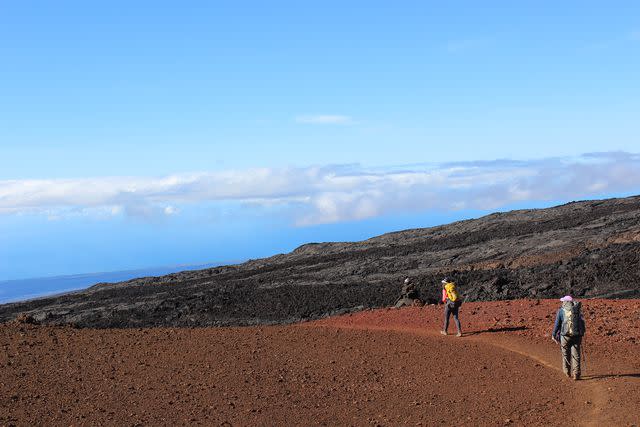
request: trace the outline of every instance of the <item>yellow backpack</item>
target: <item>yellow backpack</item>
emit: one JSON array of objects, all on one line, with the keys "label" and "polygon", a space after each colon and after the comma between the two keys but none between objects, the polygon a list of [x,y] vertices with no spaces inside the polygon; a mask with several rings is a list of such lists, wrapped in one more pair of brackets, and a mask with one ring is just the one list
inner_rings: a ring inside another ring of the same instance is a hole
[{"label": "yellow backpack", "polygon": [[450,301],[455,302],[459,299],[459,295],[456,290],[455,285],[454,283],[448,283],[445,285],[445,289],[447,296],[447,297]]}]

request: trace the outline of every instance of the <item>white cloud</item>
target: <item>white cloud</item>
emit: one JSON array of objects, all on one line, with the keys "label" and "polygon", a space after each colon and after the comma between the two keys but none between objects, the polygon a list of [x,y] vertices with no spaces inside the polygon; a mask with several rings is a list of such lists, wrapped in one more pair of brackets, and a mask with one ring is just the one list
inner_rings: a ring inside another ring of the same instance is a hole
[{"label": "white cloud", "polygon": [[351,117],[343,115],[307,115],[305,116],[300,116],[296,117],[296,122],[306,124],[329,125],[339,125],[352,124],[353,120]]},{"label": "white cloud", "polygon": [[164,214],[168,216],[176,215],[181,211],[177,208],[169,205],[164,208]]},{"label": "white cloud", "polygon": [[101,178],[0,181],[0,215],[35,214],[54,220],[72,217],[93,217],[105,220],[124,216],[146,220],[173,217],[187,210],[218,204],[237,211],[252,212],[262,209],[274,214],[292,216],[294,223],[301,226],[361,219],[396,213],[419,212],[433,209],[442,210],[474,209],[491,210],[516,202],[574,200],[640,190],[640,155],[620,152],[586,154],[577,158],[557,158],[526,161],[499,160],[488,162],[476,162],[369,169],[354,165],[301,168],[233,170],[213,173],[176,174],[164,177],[119,177]]}]

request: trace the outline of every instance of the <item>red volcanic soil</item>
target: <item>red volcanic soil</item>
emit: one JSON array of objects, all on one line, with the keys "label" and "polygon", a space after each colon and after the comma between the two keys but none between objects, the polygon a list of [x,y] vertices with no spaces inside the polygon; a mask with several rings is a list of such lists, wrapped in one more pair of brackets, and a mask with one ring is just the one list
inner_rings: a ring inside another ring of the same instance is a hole
[{"label": "red volcanic soil", "polygon": [[640,424],[640,301],[585,300],[588,334],[586,338],[586,367],[583,380],[574,382],[561,374],[559,349],[549,338],[558,302],[521,300],[463,304],[461,315],[465,337],[439,335],[442,306],[375,310],[291,326],[233,328],[96,330],[16,324],[0,325],[0,425],[155,425],[162,424],[233,425],[630,425]]}]

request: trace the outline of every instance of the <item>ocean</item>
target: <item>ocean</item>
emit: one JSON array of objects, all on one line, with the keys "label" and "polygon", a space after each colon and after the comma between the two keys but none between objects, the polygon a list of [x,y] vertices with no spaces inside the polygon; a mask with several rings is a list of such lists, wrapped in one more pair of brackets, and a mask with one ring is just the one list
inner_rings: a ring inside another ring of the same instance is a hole
[{"label": "ocean", "polygon": [[204,269],[222,265],[220,262],[215,264],[168,266],[132,270],[92,273],[61,276],[1,281],[0,282],[0,304],[21,301],[80,290],[85,289],[98,283],[108,283],[119,282],[141,277],[159,276],[182,271]]}]

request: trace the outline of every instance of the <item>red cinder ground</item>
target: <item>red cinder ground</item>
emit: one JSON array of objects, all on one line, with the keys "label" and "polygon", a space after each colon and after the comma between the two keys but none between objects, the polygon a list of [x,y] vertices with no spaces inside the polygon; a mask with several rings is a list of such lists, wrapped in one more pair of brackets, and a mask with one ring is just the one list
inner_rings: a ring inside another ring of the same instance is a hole
[{"label": "red cinder ground", "polygon": [[440,336],[442,306],[374,310],[292,326],[234,328],[111,330],[95,330],[10,324],[0,326],[0,425],[391,425],[640,425],[640,301],[585,300],[588,334],[585,339],[586,367],[582,381],[567,380],[560,370],[559,349],[549,337],[558,301],[513,301],[464,304],[460,311],[465,337]]}]

